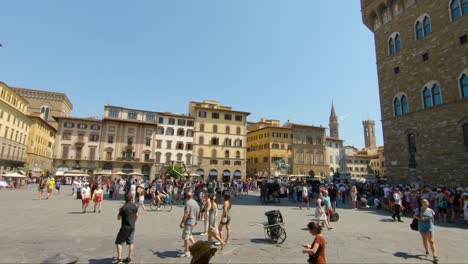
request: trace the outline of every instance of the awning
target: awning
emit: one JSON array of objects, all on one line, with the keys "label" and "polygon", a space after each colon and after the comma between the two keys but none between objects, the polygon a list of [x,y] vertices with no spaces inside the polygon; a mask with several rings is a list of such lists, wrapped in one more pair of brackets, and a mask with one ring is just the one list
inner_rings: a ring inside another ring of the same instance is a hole
[{"label": "awning", "polygon": [[27,177],[16,172],[8,172],[3,174],[4,177],[13,178],[25,178]]}]

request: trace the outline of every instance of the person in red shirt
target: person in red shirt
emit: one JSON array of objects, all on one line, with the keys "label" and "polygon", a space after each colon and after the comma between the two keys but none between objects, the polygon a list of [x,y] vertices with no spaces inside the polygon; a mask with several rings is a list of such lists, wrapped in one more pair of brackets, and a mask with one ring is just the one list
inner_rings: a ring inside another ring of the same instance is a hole
[{"label": "person in red shirt", "polygon": [[315,236],[315,238],[311,245],[307,244],[304,244],[303,247],[304,247],[303,252],[309,254],[308,263],[326,264],[326,260],[325,247],[326,242],[325,239],[321,233],[321,228],[318,224],[314,222],[310,222],[307,226],[310,234],[314,236]]}]

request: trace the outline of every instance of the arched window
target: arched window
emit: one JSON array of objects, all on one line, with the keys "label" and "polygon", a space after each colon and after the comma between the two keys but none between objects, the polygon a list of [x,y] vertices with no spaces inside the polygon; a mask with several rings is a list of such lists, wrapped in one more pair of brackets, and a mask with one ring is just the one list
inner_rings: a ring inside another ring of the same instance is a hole
[{"label": "arched window", "polygon": [[236,151],[236,158],[239,159],[240,157],[240,151]]},{"label": "arched window", "polygon": [[45,106],[41,107],[41,113],[45,114],[44,115],[44,119],[47,121],[49,117],[49,108],[48,106]]},{"label": "arched window", "polygon": [[395,36],[395,52],[398,52],[401,48],[401,41],[400,36],[401,35],[397,34]]},{"label": "arched window", "polygon": [[[455,20],[459,18],[462,14],[461,12],[459,0],[452,0],[450,7],[451,10],[452,20]],[[464,5],[466,4],[465,2]]]},{"label": "arched window", "polygon": [[423,19],[424,33],[425,37],[426,36],[432,33],[431,23],[431,19],[427,16]]},{"label": "arched window", "polygon": [[229,158],[230,155],[229,150],[226,150],[225,153],[225,158]]},{"label": "arched window", "polygon": [[214,149],[213,148],[211,155],[212,153],[212,158],[216,158],[217,155],[217,151]]},{"label": "arched window", "polygon": [[468,75],[464,73],[460,79],[460,86],[461,90],[462,98],[467,98],[468,96]]},{"label": "arched window", "polygon": [[394,107],[394,115],[396,116],[400,116],[402,114],[401,111],[401,103],[399,98],[395,98],[393,103]]},{"label": "arched window", "polygon": [[198,155],[197,160],[198,164],[201,164],[202,162],[202,161],[204,154],[204,150],[200,148],[198,151]]},{"label": "arched window", "polygon": [[431,90],[432,94],[433,102],[434,107],[436,105],[440,105],[442,102],[440,90],[440,87],[436,84],[435,83]]},{"label": "arched window", "polygon": [[431,92],[426,86],[423,91],[424,104],[424,108],[428,108],[432,107],[432,97]]},{"label": "arched window", "polygon": [[217,125],[213,125],[213,133],[217,133],[218,131],[218,126]]},{"label": "arched window", "polygon": [[462,0],[462,10],[463,14],[468,14],[468,0]]},{"label": "arched window", "polygon": [[389,47],[389,54],[392,55],[395,53],[394,39],[392,38],[390,38],[389,41],[388,45]]},{"label": "arched window", "polygon": [[401,98],[401,102],[402,114],[407,114],[409,112],[408,101],[406,96],[404,94]]},{"label": "arched window", "polygon": [[424,34],[422,24],[420,21],[418,21],[415,26],[416,32],[416,39],[419,40],[423,38],[424,36]]},{"label": "arched window", "polygon": [[241,128],[239,127],[236,128],[236,133],[237,135],[241,135]]},{"label": "arched window", "polygon": [[230,126],[226,126],[225,130],[226,128],[226,134],[230,134]]}]

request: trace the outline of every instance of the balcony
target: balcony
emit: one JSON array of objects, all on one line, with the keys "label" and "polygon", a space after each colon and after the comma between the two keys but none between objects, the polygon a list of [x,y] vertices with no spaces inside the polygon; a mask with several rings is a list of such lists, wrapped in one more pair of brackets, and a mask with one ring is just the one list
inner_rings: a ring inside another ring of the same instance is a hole
[{"label": "balcony", "polygon": [[144,162],[148,162],[153,163],[155,162],[155,159],[144,159]]},{"label": "balcony", "polygon": [[140,160],[140,158],[130,157],[117,157],[116,160],[119,161],[134,161],[139,162]]}]

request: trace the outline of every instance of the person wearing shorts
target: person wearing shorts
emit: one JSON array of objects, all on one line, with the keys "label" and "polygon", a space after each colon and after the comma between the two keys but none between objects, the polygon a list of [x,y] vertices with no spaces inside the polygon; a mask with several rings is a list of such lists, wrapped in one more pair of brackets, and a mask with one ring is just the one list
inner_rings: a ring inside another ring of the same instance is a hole
[{"label": "person wearing shorts", "polygon": [[[113,264],[119,264],[123,262],[128,263],[132,263],[132,257],[134,249],[135,224],[138,218],[138,209],[136,205],[132,202],[134,198],[130,192],[129,194],[125,196],[125,204],[120,208],[118,213],[117,220],[121,220],[121,227],[117,235],[115,242],[117,249],[117,256]],[[122,244],[125,242],[129,247],[128,257],[124,260],[122,260]]]},{"label": "person wearing shorts", "polygon": [[90,202],[91,191],[89,187],[89,183],[85,182],[87,183],[84,183],[84,187],[82,188],[81,189],[82,208],[82,212],[83,214],[86,213],[86,210]]},{"label": "person wearing shorts", "polygon": [[189,249],[189,241],[194,245],[195,241],[192,234],[193,227],[197,225],[197,220],[199,216],[200,209],[198,203],[192,199],[193,193],[190,191],[186,193],[187,201],[184,208],[184,214],[182,220],[180,224],[180,228],[183,229],[182,234],[182,238],[184,241],[184,246],[185,252],[178,257],[191,257]]}]

